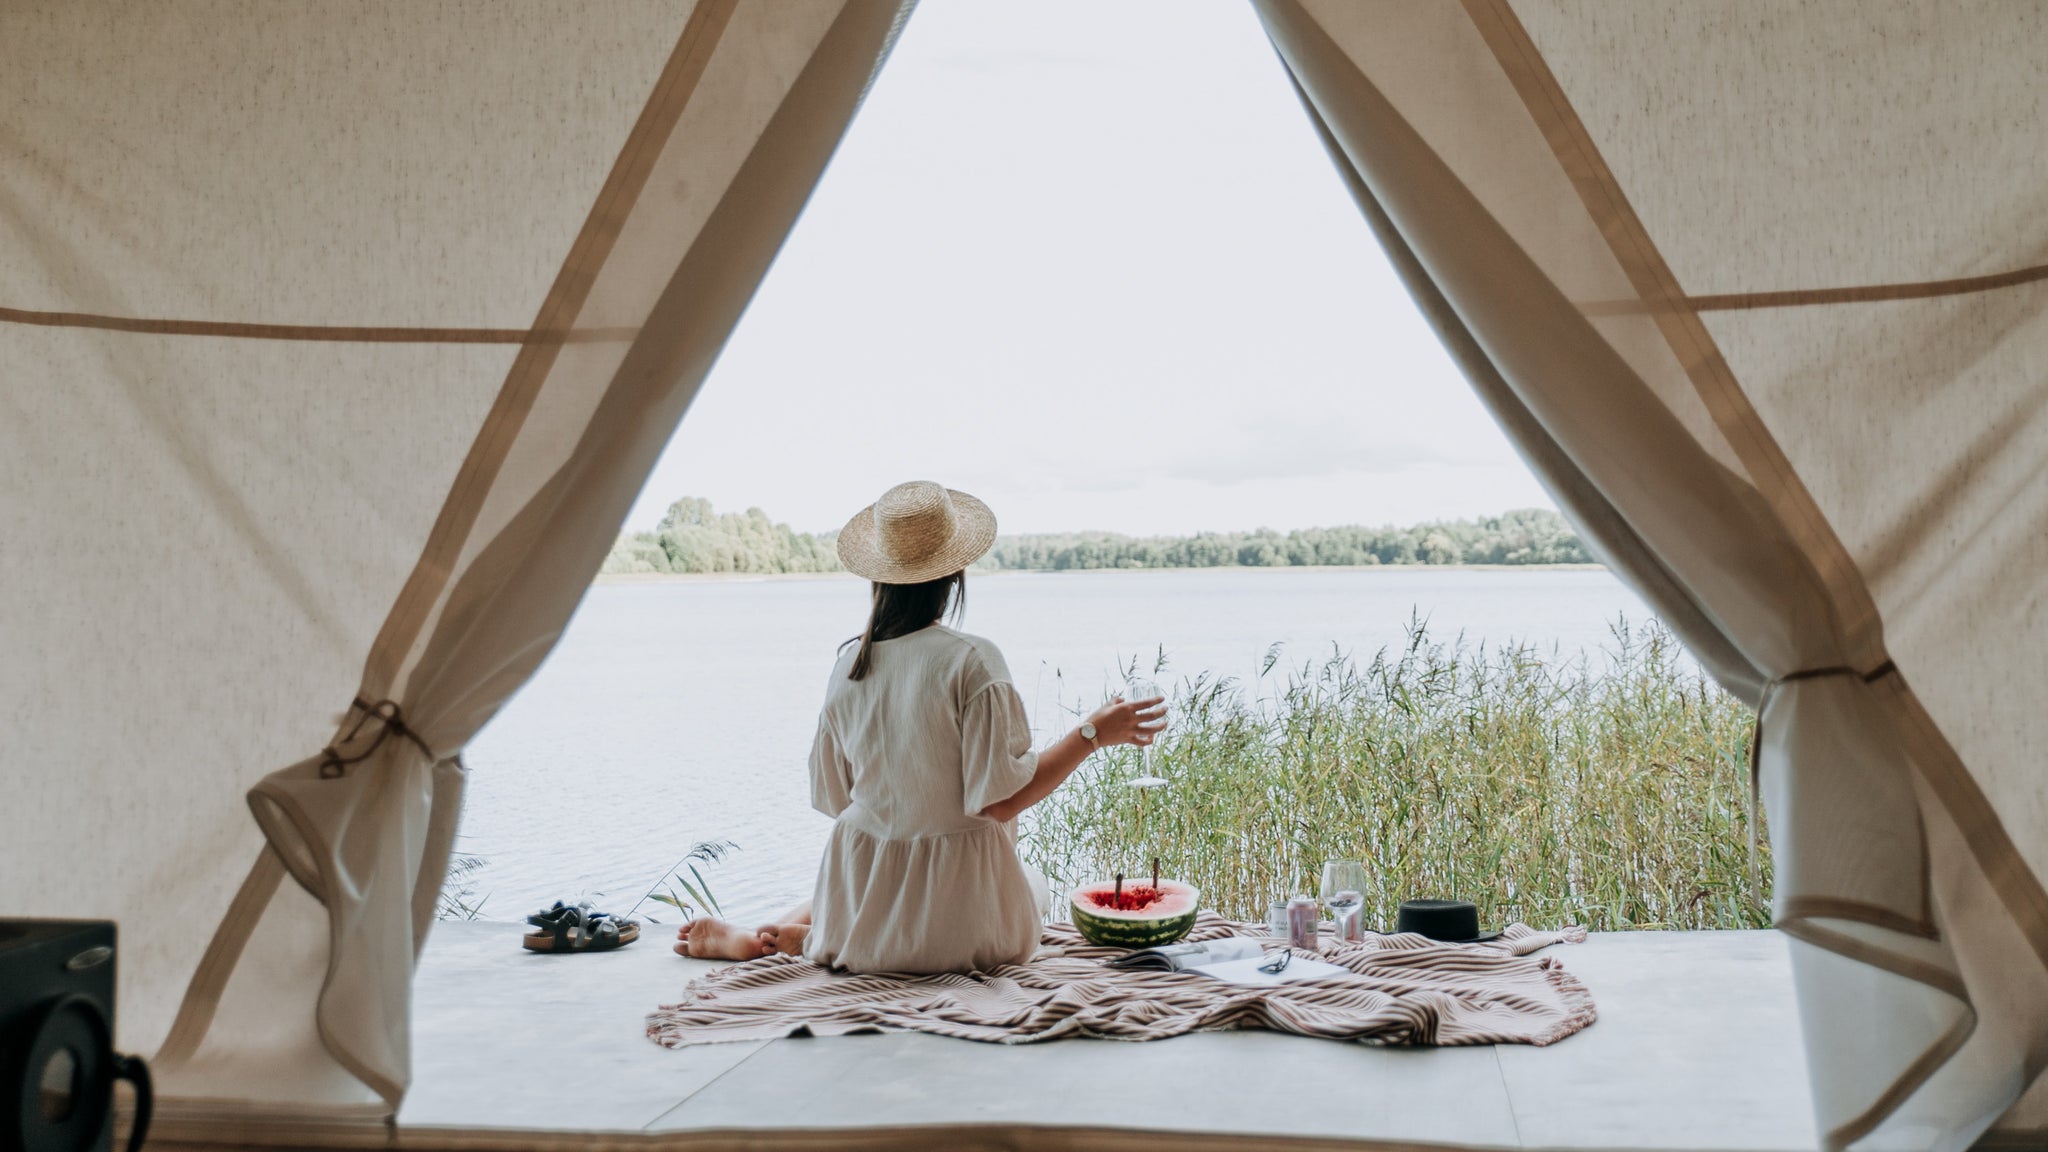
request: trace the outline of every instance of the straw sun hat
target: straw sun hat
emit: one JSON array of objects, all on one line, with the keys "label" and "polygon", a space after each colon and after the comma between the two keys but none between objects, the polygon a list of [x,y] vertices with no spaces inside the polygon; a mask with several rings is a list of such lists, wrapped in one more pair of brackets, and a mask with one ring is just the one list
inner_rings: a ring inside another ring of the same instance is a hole
[{"label": "straw sun hat", "polygon": [[913,481],[893,486],[876,502],[855,515],[838,535],[837,550],[843,564],[852,573],[883,584],[916,584],[942,578],[966,567],[987,552],[996,538],[996,518],[980,499],[929,481]]}]

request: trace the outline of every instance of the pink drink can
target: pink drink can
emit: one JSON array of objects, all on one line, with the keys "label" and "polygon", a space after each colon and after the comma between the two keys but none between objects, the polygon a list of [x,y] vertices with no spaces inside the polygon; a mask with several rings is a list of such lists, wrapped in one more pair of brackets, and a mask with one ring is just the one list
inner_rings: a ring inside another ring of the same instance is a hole
[{"label": "pink drink can", "polygon": [[1317,901],[1306,895],[1297,895],[1287,904],[1288,933],[1290,947],[1311,950],[1319,950],[1318,920],[1319,916]]}]

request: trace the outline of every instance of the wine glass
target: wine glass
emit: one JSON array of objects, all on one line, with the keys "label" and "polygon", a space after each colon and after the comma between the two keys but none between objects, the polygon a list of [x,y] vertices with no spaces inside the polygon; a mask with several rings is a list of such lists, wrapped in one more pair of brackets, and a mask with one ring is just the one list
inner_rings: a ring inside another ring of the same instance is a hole
[{"label": "wine glass", "polygon": [[[1130,682],[1127,686],[1127,699],[1135,702],[1165,695],[1156,683],[1148,679],[1138,679]],[[1141,759],[1144,780],[1156,780],[1152,769],[1152,746],[1148,744],[1141,746]]]},{"label": "wine glass", "polygon": [[[1167,785],[1168,781],[1154,774],[1152,764],[1151,745],[1141,745],[1141,775],[1130,781],[1130,785],[1138,790],[1141,834],[1149,843],[1151,836],[1146,799],[1147,792]],[[1148,679],[1138,679],[1127,683],[1125,699],[1134,702],[1164,695],[1157,685]],[[1155,856],[1154,863],[1156,872],[1157,860]]]},{"label": "wine glass", "polygon": [[1368,877],[1362,862],[1351,860],[1329,860],[1323,866],[1320,890],[1322,902],[1329,910],[1335,923],[1337,939],[1341,941],[1361,939],[1357,918],[1362,913],[1363,893]]}]

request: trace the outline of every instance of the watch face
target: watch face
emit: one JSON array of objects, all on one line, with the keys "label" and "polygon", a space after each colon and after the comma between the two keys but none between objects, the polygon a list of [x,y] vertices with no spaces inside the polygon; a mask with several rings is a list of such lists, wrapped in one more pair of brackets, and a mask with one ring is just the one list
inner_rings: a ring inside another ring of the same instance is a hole
[{"label": "watch face", "polygon": [[1091,723],[1085,722],[1080,726],[1080,731],[1084,739],[1095,740],[1097,733],[1097,728]]}]

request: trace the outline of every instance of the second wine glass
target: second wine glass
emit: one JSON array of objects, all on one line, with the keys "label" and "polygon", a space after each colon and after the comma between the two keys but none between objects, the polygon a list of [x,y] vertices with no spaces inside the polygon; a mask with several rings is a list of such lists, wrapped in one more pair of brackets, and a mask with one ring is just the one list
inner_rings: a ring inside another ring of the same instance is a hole
[{"label": "second wine glass", "polygon": [[1364,890],[1367,884],[1367,874],[1363,862],[1352,860],[1330,860],[1324,864],[1321,877],[1320,896],[1325,907],[1331,912],[1338,941],[1355,941],[1363,938],[1361,919]]}]

